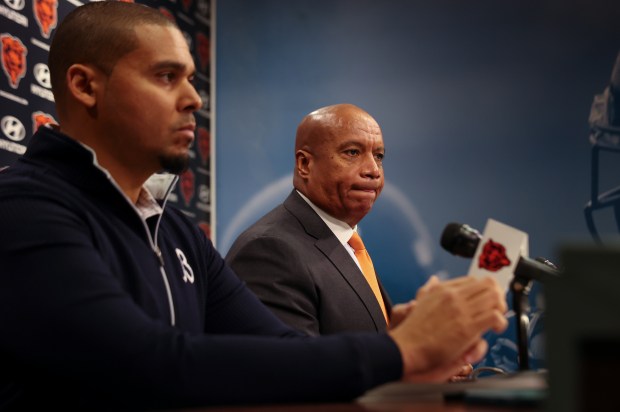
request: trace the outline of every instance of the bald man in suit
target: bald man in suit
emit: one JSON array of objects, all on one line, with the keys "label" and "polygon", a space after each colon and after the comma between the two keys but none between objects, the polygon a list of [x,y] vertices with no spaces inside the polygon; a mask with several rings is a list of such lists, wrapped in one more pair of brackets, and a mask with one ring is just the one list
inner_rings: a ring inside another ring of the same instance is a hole
[{"label": "bald man in suit", "polygon": [[[378,278],[380,298],[376,297],[361,270],[352,248],[347,243],[362,218],[369,212],[384,186],[382,163],[385,151],[381,129],[377,123],[367,112],[352,104],[337,104],[316,110],[304,117],[297,129],[295,153],[294,189],[283,203],[264,216],[239,236],[225,258],[234,270],[272,311],[286,323],[311,335],[330,334],[346,331],[384,331],[393,308],[390,299]],[[397,305],[398,310],[408,311],[408,305]]]}]

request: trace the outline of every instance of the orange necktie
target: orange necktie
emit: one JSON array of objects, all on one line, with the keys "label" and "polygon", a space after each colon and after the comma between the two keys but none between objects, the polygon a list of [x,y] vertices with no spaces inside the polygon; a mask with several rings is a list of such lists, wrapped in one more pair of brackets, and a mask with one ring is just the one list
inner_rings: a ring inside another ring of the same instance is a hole
[{"label": "orange necktie", "polygon": [[388,321],[387,313],[384,301],[381,294],[373,264],[360,236],[354,230],[353,234],[348,243],[354,250],[355,255],[361,267],[363,273],[367,281],[375,295],[377,300],[379,303],[385,318]]}]

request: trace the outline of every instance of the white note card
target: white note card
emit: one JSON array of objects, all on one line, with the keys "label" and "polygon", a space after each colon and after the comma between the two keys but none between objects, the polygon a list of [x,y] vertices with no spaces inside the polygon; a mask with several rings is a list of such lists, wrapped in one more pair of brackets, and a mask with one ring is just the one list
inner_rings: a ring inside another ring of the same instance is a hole
[{"label": "white note card", "polygon": [[521,256],[527,257],[529,253],[528,236],[526,233],[514,228],[492,219],[488,219],[487,223],[470,266],[468,274],[474,276],[493,276],[503,288],[507,291],[514,276],[514,271]]}]

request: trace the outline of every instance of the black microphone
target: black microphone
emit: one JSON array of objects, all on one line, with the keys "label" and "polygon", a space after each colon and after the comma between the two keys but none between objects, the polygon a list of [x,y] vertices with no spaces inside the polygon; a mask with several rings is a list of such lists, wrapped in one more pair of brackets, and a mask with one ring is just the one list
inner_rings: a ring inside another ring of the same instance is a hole
[{"label": "black microphone", "polygon": [[[482,237],[479,232],[468,225],[453,222],[446,225],[442,234],[440,242],[441,246],[449,252],[455,255],[468,258],[472,258],[475,254]],[[544,258],[538,258],[534,260],[521,256],[519,259],[515,268],[514,275],[529,279],[543,282],[548,279],[559,276],[559,272],[553,263]]]}]

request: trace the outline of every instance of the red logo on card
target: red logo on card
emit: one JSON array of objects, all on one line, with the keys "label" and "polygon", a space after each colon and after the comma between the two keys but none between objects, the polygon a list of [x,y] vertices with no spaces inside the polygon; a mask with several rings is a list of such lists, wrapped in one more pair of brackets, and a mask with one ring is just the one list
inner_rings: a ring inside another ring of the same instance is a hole
[{"label": "red logo on card", "polygon": [[495,272],[506,266],[508,266],[512,263],[506,254],[506,248],[500,243],[489,239],[484,245],[478,260],[478,267],[494,272]]}]

